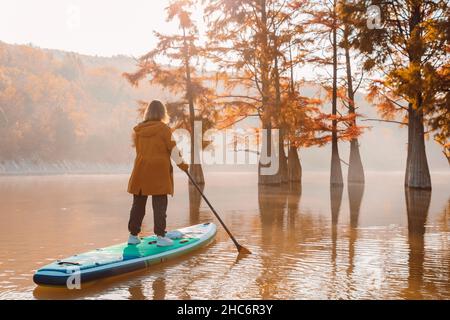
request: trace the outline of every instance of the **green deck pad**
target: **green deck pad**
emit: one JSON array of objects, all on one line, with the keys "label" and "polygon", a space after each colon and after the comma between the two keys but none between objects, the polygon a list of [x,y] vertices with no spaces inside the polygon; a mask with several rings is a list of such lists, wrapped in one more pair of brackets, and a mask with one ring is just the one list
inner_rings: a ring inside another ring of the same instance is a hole
[{"label": "green deck pad", "polygon": [[[137,245],[128,245],[122,248],[123,256],[123,260],[127,260],[132,259],[156,255],[163,252],[180,248],[188,245],[199,240],[198,238],[184,238],[173,240],[174,244],[172,246],[162,247],[158,247],[155,241],[157,240],[157,236],[152,236],[141,239],[141,243]],[[183,240],[187,240],[186,242],[182,243],[179,242]],[[153,241],[155,243],[151,244],[148,243]]]}]

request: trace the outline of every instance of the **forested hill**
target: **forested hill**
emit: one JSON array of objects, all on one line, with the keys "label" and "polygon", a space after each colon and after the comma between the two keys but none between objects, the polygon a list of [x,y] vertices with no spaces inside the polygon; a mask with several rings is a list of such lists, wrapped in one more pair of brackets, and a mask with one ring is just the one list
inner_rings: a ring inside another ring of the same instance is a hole
[{"label": "forested hill", "polygon": [[132,157],[130,131],[137,118],[136,108],[138,99],[150,99],[161,95],[161,91],[144,85],[137,89],[131,87],[121,74],[134,68],[134,60],[128,57],[120,56],[110,58],[94,57],[52,50],[45,50],[29,46],[0,43],[0,160],[3,165],[14,163],[18,166],[40,164],[38,165],[65,163],[97,163],[120,164],[128,163]]},{"label": "forested hill", "polygon": [[[167,101],[169,96],[160,89],[144,84],[135,89],[120,75],[124,72],[135,70],[135,59],[126,56],[98,57],[21,45],[11,45],[0,42],[0,173],[37,172],[107,172],[122,168],[128,172],[134,153],[131,146],[130,132],[137,120],[137,100],[150,100],[155,98]],[[374,127],[360,139],[362,159],[367,170],[403,170],[405,165],[407,128],[400,129],[397,125],[374,122],[363,123]],[[329,147],[300,150],[304,170],[329,170]],[[427,141],[427,150],[431,170],[448,170],[448,163],[441,153],[441,149],[432,141]],[[376,117],[375,109],[367,104],[363,96],[358,96],[356,103],[360,107],[359,112],[371,118]],[[343,160],[348,160],[347,142],[341,144],[341,156]],[[306,95],[315,95],[315,89],[311,86],[302,91]],[[250,120],[246,123],[253,123],[259,127],[258,121]]]}]

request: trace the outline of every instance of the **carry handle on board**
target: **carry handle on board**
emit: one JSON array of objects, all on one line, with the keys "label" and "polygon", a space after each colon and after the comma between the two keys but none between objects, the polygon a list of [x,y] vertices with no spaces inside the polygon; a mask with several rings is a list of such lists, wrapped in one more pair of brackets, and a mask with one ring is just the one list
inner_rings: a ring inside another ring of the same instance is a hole
[{"label": "carry handle on board", "polygon": [[201,195],[212,211],[232,240],[236,247],[240,255],[241,254],[251,254],[251,253],[248,249],[243,246],[239,244],[225,224],[222,220],[219,215],[210,203],[203,193],[200,188],[194,180],[187,170],[185,172],[189,178],[192,183],[196,188]]}]

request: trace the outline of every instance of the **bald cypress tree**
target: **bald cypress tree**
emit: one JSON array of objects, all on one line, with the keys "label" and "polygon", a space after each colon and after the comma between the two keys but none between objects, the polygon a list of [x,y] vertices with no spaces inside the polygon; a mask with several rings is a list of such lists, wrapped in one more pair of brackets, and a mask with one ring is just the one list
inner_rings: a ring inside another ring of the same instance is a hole
[{"label": "bald cypress tree", "polygon": [[[344,50],[345,62],[345,90],[347,94],[343,102],[348,110],[348,114],[352,116],[351,120],[349,122],[349,126],[353,128],[357,127],[356,121],[357,117],[356,111],[358,107],[355,100],[355,95],[363,79],[363,73],[361,73],[357,83],[354,83],[354,77],[352,65],[354,65],[354,57],[356,53],[352,45],[356,35],[351,16],[346,8],[346,1],[340,1],[338,13],[342,24],[341,28],[342,34],[342,38],[340,42],[340,46]],[[347,179],[348,183],[365,183],[364,171],[359,146],[358,136],[356,136],[350,140],[350,151],[348,167],[348,175]]]},{"label": "bald cypress tree", "polygon": [[[358,30],[358,40],[354,44],[365,56],[365,69],[373,71],[374,76],[380,78],[372,83],[370,95],[373,101],[377,103],[383,118],[391,119],[397,115],[404,116],[402,121],[408,125],[408,137],[407,160],[405,175],[405,186],[410,188],[431,189],[431,181],[425,146],[426,125],[431,124],[430,130],[436,130],[443,145],[448,147],[448,130],[445,134],[445,119],[448,119],[448,87],[448,77],[449,59],[448,50],[450,26],[448,1],[436,0],[400,0],[396,1],[378,0],[363,0],[349,5],[354,23]],[[367,16],[371,9],[375,11],[375,16]]]},{"label": "bald cypress tree", "polygon": [[338,112],[338,69],[339,61],[338,52],[339,42],[338,31],[340,22],[338,12],[338,0],[312,0],[306,12],[311,16],[310,23],[312,26],[312,33],[314,38],[321,39],[319,46],[325,44],[325,48],[317,48],[317,52],[330,51],[331,53],[324,57],[316,58],[316,63],[321,66],[327,68],[331,68],[331,87],[328,83],[326,86],[331,93],[331,156],[330,181],[330,185],[343,185],[343,178],[338,144],[339,138],[339,131],[338,126],[340,116]]},{"label": "bald cypress tree", "polygon": [[[138,85],[140,81],[149,78],[151,83],[160,85],[171,92],[182,96],[182,100],[171,101],[168,105],[180,115],[184,115],[183,109],[187,108],[187,121],[179,121],[182,127],[190,131],[190,173],[198,184],[204,184],[204,177],[200,157],[200,152],[203,146],[203,142],[196,143],[197,138],[194,134],[194,125],[196,120],[211,122],[209,118],[214,117],[213,102],[212,103],[213,93],[207,84],[208,78],[198,73],[193,64],[193,60],[202,58],[204,52],[203,48],[197,45],[198,37],[198,31],[195,22],[192,18],[192,9],[196,6],[196,1],[186,0],[178,0],[170,2],[166,9],[168,21],[178,21],[179,33],[171,35],[154,32],[159,41],[155,49],[141,57],[138,61],[138,70],[133,73],[125,73],[126,78],[134,85]],[[168,59],[171,63],[168,67],[163,59]],[[205,122],[202,127],[205,129]]]}]

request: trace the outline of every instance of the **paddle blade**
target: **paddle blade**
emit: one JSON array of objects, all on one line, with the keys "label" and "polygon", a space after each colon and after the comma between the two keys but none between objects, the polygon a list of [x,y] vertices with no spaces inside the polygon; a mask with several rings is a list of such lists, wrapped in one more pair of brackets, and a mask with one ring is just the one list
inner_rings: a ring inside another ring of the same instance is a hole
[{"label": "paddle blade", "polygon": [[238,249],[239,254],[251,254],[251,251],[244,247],[240,245],[239,244]]}]

